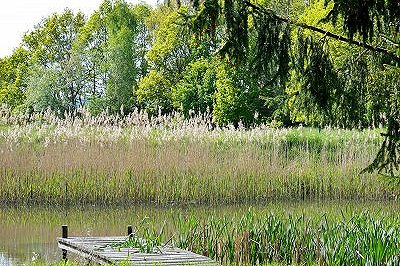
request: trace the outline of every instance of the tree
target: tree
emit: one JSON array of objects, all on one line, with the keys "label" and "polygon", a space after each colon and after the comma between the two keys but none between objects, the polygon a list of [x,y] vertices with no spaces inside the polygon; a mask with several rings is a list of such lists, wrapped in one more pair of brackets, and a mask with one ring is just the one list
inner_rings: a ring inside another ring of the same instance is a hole
[{"label": "tree", "polygon": [[[364,170],[371,172],[376,170],[389,178],[393,181],[400,185],[400,176],[397,175],[399,170],[400,162],[400,95],[399,91],[400,55],[400,5],[398,1],[394,0],[385,0],[353,1],[335,0],[333,9],[326,18],[335,22],[341,17],[343,18],[346,31],[351,39],[356,35],[360,35],[365,43],[366,40],[373,41],[375,37],[385,41],[386,52],[381,52],[384,56],[380,56],[382,66],[388,69],[388,74],[384,76],[384,82],[390,87],[390,94],[385,105],[387,120],[387,132],[383,135],[385,139],[373,163]],[[390,82],[387,82],[389,76]]]},{"label": "tree", "polygon": [[84,15],[81,13],[74,14],[72,10],[67,9],[61,14],[56,13],[45,19],[37,25],[33,31],[29,32],[23,36],[23,45],[27,50],[31,52],[33,60],[40,65],[47,67],[56,66],[62,69],[62,64],[70,59],[72,51],[72,47],[79,30],[85,23]]},{"label": "tree", "polygon": [[[315,26],[300,22],[271,10],[258,1],[224,0],[222,5],[218,0],[205,0],[203,1],[192,1],[192,5],[200,12],[194,21],[195,28],[199,33],[208,30],[210,39],[216,35],[217,24],[221,23],[220,14],[224,15],[223,23],[226,29],[226,36],[224,44],[219,48],[219,55],[228,57],[231,63],[237,66],[244,65],[251,54],[255,50],[251,46],[250,37],[254,29],[258,29],[255,39],[258,44],[256,50],[260,52],[254,57],[253,72],[258,73],[275,73],[270,80],[270,84],[284,84],[287,76],[292,71],[297,72],[302,79],[299,85],[305,93],[306,101],[313,103],[313,110],[318,110],[323,115],[324,121],[333,122],[338,113],[334,109],[339,109],[343,106],[350,106],[357,95],[351,92],[365,90],[366,68],[362,61],[355,66],[351,63],[344,64],[353,76],[359,76],[347,84],[353,91],[340,90],[341,78],[330,56],[330,52],[326,43],[331,39],[359,47],[374,56],[377,64],[384,68],[394,68],[397,73],[400,61],[399,35],[400,6],[398,0],[369,0],[365,1],[329,0],[325,4],[332,3],[331,9],[322,22],[343,23],[343,32],[347,33],[347,37]],[[376,159],[367,170],[377,170],[385,172],[394,177],[400,163],[400,124],[398,82],[396,75],[390,74],[392,70],[387,70],[391,77],[395,78],[388,102],[383,109],[385,113],[388,131],[384,134],[386,138]],[[293,37],[294,31],[287,28],[307,30],[320,35],[319,39],[311,36],[306,37],[303,32],[297,31],[297,41]],[[290,48],[298,44],[297,54],[292,55],[288,52],[297,50]],[[282,43],[287,43],[287,49],[278,49]],[[287,34],[288,39],[280,39]],[[209,8],[210,6],[219,7],[216,9]],[[351,115],[360,118],[360,114]],[[205,16],[211,19],[204,20]]]},{"label": "tree", "polygon": [[63,116],[65,111],[71,111],[69,107],[69,103],[65,94],[66,88],[65,84],[62,79],[62,72],[60,69],[52,68],[47,68],[43,66],[36,66],[30,70],[30,75],[28,83],[28,88],[26,92],[26,106],[32,107],[34,111],[41,112],[45,111],[49,108]]},{"label": "tree", "polygon": [[92,14],[85,25],[81,28],[75,41],[73,49],[79,56],[82,65],[84,69],[84,78],[85,82],[84,89],[86,106],[92,114],[101,113],[105,108],[103,105],[103,98],[109,77],[109,71],[107,66],[106,55],[107,46],[109,38],[106,23],[106,19],[112,9],[112,2],[104,0],[101,4],[99,8]]},{"label": "tree", "polygon": [[192,112],[203,114],[207,112],[213,112],[214,95],[216,88],[216,73],[214,64],[205,58],[201,58],[193,62],[189,63],[185,70],[179,83],[172,90],[172,96],[174,107],[176,108],[187,116]]},{"label": "tree", "polygon": [[5,104],[12,109],[14,109],[22,105],[25,98],[24,92],[25,92],[27,84],[27,70],[29,66],[30,57],[28,51],[20,47],[14,50],[11,56],[0,59],[0,105]]},{"label": "tree", "polygon": [[132,90],[137,88],[139,79],[147,73],[147,63],[144,56],[148,49],[149,45],[148,29],[145,22],[150,13],[150,7],[143,5],[132,6],[124,1],[111,1],[105,0],[100,7],[89,19],[87,24],[82,28],[75,44],[75,50],[80,53],[83,66],[86,70],[87,82],[85,86],[86,96],[89,109],[94,114],[102,112],[107,109],[113,113],[118,113],[122,110],[127,113],[131,111],[136,102]]},{"label": "tree", "polygon": [[73,112],[79,107],[83,105],[82,93],[83,85],[82,65],[78,59],[78,55],[73,52],[73,44],[80,29],[85,23],[84,15],[81,13],[74,14],[71,10],[67,9],[61,14],[54,14],[47,18],[37,25],[34,30],[26,34],[23,38],[23,45],[30,54],[31,66],[29,70],[29,80],[27,84],[27,93],[28,95],[26,105],[34,107],[35,111],[42,111],[48,108],[58,111],[62,114],[66,111]]},{"label": "tree", "polygon": [[171,11],[166,7],[160,7],[160,9],[154,12],[153,16],[154,24],[154,41],[151,48],[147,54],[147,58],[150,68],[162,73],[172,83],[177,82],[180,78],[186,67],[191,60],[192,51],[191,42],[190,44],[191,35],[186,23],[185,18],[180,14],[187,14],[188,12],[187,8],[183,7],[177,10]]},{"label": "tree", "polygon": [[141,106],[151,115],[156,115],[160,112],[165,113],[172,111],[171,89],[171,85],[165,77],[161,73],[156,70],[151,70],[146,76],[142,78],[138,88],[135,93],[138,101]]},{"label": "tree", "polygon": [[[195,71],[200,76],[207,71],[204,67],[204,61],[207,57],[208,44],[200,42],[196,43],[193,41],[191,32],[186,21],[190,13],[187,7],[183,7],[177,10],[173,10],[165,6],[161,6],[149,17],[148,26],[151,30],[150,35],[153,39],[152,45],[146,56],[149,71],[147,75],[140,80],[138,88],[134,92],[138,100],[139,106],[145,108],[150,114],[156,114],[160,109],[164,114],[178,108],[187,114],[191,110],[195,111],[198,107],[196,102],[189,102],[189,98],[195,97],[193,93],[197,94],[192,86],[203,86],[200,84],[187,84],[193,81],[199,82],[201,78],[192,77]],[[195,63],[199,60],[198,64]]]},{"label": "tree", "polygon": [[216,70],[216,82],[215,103],[213,111],[213,119],[220,124],[225,125],[231,123],[236,125],[240,122],[248,123],[252,118],[254,114],[252,109],[249,105],[254,99],[250,96],[253,90],[249,86],[249,84],[244,83],[245,79],[243,79],[241,73],[226,62],[221,62]]}]

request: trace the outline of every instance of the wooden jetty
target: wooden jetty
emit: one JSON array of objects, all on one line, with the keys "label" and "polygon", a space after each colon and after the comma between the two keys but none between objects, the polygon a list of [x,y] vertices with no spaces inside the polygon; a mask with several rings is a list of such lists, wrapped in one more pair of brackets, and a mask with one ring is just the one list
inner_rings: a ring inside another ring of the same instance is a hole
[{"label": "wooden jetty", "polygon": [[133,265],[203,265],[218,265],[216,262],[207,257],[185,250],[170,246],[160,246],[155,248],[152,253],[143,253],[137,248],[118,248],[117,245],[125,242],[132,233],[132,227],[128,226],[128,236],[103,237],[68,237],[68,230],[67,226],[62,226],[62,237],[58,239],[58,246],[63,252],[63,259],[67,261],[67,252],[74,253],[89,260],[101,264],[115,264],[121,262],[127,262]]}]

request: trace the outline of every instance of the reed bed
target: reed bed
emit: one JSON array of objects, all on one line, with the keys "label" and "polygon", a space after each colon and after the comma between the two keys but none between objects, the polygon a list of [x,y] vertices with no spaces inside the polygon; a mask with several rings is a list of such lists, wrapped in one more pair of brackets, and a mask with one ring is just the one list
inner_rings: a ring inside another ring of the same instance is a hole
[{"label": "reed bed", "polygon": [[173,203],[200,203],[211,204],[252,202],[263,202],[271,200],[357,199],[380,200],[396,198],[397,192],[374,174],[358,174],[374,157],[382,140],[379,129],[349,130],[325,128],[321,130],[301,127],[277,129],[262,125],[249,128],[228,126],[222,127],[215,126],[208,115],[198,116],[186,119],[177,114],[149,118],[147,114],[137,111],[125,117],[105,115],[93,117],[84,112],[72,115],[65,114],[63,120],[50,112],[33,116],[14,115],[1,108],[0,118],[0,202],[7,204],[124,204],[144,202],[164,204]]},{"label": "reed bed", "polygon": [[[310,218],[304,215],[280,216],[273,213],[261,214],[250,210],[238,220],[230,217],[200,219],[196,216],[185,217],[174,222],[175,232],[168,240],[173,242],[176,246],[211,257],[224,265],[267,265],[273,263],[278,263],[283,265],[400,265],[400,224],[397,215],[392,216],[385,214],[380,218],[367,212],[344,216],[338,220],[329,220],[325,215]],[[150,227],[155,238],[162,238],[163,231],[156,231],[151,225],[147,224],[138,228],[138,234],[144,230],[148,236]]]}]

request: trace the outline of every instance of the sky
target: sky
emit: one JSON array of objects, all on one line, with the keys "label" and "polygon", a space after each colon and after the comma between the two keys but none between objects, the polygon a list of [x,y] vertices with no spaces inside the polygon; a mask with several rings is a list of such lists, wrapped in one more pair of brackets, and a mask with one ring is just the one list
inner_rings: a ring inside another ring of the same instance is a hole
[{"label": "sky", "polygon": [[[0,58],[12,54],[13,50],[20,44],[22,37],[24,33],[33,29],[35,25],[39,23],[44,18],[55,12],[61,12],[67,7],[75,11],[81,11],[88,16],[101,5],[102,0],[0,0]],[[153,5],[157,4],[157,0],[127,0],[127,2],[134,3],[144,2]]]}]

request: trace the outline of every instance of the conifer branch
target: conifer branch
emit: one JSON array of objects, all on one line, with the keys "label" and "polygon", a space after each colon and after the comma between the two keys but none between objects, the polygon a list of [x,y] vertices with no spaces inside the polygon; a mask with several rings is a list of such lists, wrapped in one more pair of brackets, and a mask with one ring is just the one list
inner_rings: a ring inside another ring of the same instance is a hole
[{"label": "conifer branch", "polygon": [[269,10],[257,5],[253,4],[249,1],[245,0],[245,4],[250,7],[255,11],[262,14],[267,15],[277,20],[306,29],[323,34],[325,36],[335,39],[339,41],[344,42],[364,48],[374,52],[376,52],[390,56],[392,58],[398,62],[400,62],[400,57],[394,53],[384,48],[378,46],[374,46],[370,44],[363,42],[358,41],[339,35],[333,33],[329,31],[304,23],[297,22],[292,20],[288,18],[282,17]]}]

